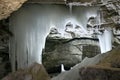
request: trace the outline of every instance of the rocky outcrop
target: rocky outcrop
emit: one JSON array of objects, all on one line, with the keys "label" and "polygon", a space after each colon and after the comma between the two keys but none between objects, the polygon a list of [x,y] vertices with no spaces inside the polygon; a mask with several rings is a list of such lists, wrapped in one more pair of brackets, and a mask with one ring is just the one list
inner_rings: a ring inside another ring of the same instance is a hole
[{"label": "rocky outcrop", "polygon": [[50,80],[50,78],[45,70],[45,69],[42,65],[35,63],[33,65],[26,69],[22,69],[10,74],[1,80]]},{"label": "rocky outcrop", "polygon": [[98,66],[94,67],[86,67],[88,68],[85,67],[80,69],[80,73],[81,79],[79,80],[120,80],[120,69],[116,68],[109,68]]},{"label": "rocky outcrop", "polygon": [[10,14],[14,11],[15,11],[22,6],[22,4],[26,1],[28,0],[0,0],[0,20],[7,18],[9,15],[10,17]]},{"label": "rocky outcrop", "polygon": [[120,45],[119,47],[115,49],[110,52],[109,52],[108,56],[107,56],[103,59],[97,64],[92,66],[89,66],[81,68],[80,69],[79,73],[80,73],[81,80],[120,80],[120,62],[119,64],[120,58]]}]

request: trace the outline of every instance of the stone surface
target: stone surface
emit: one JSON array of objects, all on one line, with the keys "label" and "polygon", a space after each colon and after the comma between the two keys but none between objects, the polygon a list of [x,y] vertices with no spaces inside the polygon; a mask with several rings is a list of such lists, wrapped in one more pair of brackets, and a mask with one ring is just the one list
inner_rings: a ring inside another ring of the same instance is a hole
[{"label": "stone surface", "polygon": [[9,74],[9,75],[2,79],[3,80],[50,80],[50,78],[44,68],[41,64],[34,63],[33,65],[26,69],[21,69],[15,72]]},{"label": "stone surface", "polygon": [[11,13],[21,7],[22,5],[26,0],[0,0],[0,20],[3,19],[8,18],[6,17],[10,16]]}]

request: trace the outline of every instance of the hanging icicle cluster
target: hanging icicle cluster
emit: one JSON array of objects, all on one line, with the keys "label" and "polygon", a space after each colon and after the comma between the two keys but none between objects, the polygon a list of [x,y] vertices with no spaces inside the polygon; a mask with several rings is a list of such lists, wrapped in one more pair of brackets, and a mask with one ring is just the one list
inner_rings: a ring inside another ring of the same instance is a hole
[{"label": "hanging icicle cluster", "polygon": [[[60,5],[47,5],[29,4],[25,4],[20,10],[13,14],[11,18],[10,19],[10,29],[14,35],[11,39],[10,42],[10,57],[12,65],[12,70],[14,71],[17,69],[26,67],[30,65],[34,62],[42,63],[41,58],[42,49],[44,48],[45,40],[46,37],[49,32],[49,28],[54,26],[62,33],[65,27],[66,22],[71,18],[69,11],[69,7],[68,6]],[[84,7],[85,8],[78,7],[74,7],[73,15],[76,20],[76,21],[80,22],[79,24],[83,25],[85,26],[85,25],[87,22],[87,17],[88,12],[92,14],[96,14],[96,8],[90,7],[92,8],[88,8]],[[86,22],[85,24],[81,24],[81,22]]]}]

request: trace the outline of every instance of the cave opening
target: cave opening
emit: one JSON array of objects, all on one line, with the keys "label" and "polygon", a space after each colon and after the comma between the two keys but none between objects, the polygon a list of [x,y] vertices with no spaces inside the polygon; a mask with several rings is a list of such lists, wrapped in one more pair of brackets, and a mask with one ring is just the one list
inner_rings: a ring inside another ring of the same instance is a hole
[{"label": "cave opening", "polygon": [[[114,21],[114,18],[111,23],[108,18],[107,16],[107,21],[106,19],[106,15],[104,11],[107,11],[105,6],[105,10],[103,9],[104,5],[98,0],[98,3],[93,2],[92,4],[88,3],[81,2],[75,2],[67,0],[64,0],[65,3],[59,2],[60,4],[52,2],[48,3],[44,2],[44,1],[39,3],[32,1],[26,3],[18,10],[11,14],[12,15],[8,18],[0,21],[0,29],[1,27],[0,34],[0,45],[1,43],[0,50],[0,64],[4,63],[6,64],[2,67],[5,67],[5,72],[7,73],[1,73],[2,77],[6,75],[9,72],[14,72],[23,69],[29,68],[28,72],[33,72],[30,70],[34,67],[30,67],[34,63],[38,63],[43,65],[50,76],[53,77],[61,73],[65,74],[66,75],[67,70],[68,72],[67,76],[68,75],[75,71],[73,70],[78,70],[78,66],[84,65],[83,66],[83,67],[88,65],[95,64],[105,66],[107,65],[102,64],[102,59],[107,56],[106,52],[107,53],[111,52],[114,48],[118,47],[120,43],[120,38],[119,36],[120,32],[119,25],[119,21]],[[116,62],[114,61],[110,61],[110,64],[106,64],[108,65],[115,68],[119,68],[118,58],[115,58]],[[108,16],[119,15],[117,13],[117,12],[112,11],[110,14],[111,8],[109,8],[108,13],[109,12]],[[79,72],[79,76],[84,75],[80,72]],[[85,69],[80,67],[80,71],[81,71]],[[58,80],[58,78],[54,78],[51,80]],[[107,7],[112,3],[108,2]],[[109,58],[106,58],[106,62],[108,60],[109,62]],[[87,78],[83,78],[79,80],[84,80]],[[77,79],[69,77],[72,78],[69,80]],[[115,20],[120,20],[116,18],[115,16]],[[117,22],[114,25],[113,22]],[[114,28],[113,26],[118,26]],[[91,68],[90,66],[90,70],[92,70]],[[67,80],[66,77],[65,80]],[[78,64],[80,63],[81,65]],[[88,70],[89,72],[89,67]]]}]

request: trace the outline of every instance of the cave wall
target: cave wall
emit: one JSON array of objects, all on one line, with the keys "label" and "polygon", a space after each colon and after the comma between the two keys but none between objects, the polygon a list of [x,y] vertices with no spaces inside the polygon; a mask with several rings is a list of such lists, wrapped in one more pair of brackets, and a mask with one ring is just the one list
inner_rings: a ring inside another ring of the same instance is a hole
[{"label": "cave wall", "polygon": [[9,57],[9,37],[13,36],[12,35],[10,31],[9,30],[9,26],[8,28],[9,23],[9,19],[5,19],[7,20],[1,20],[0,23],[0,79],[7,75],[11,70],[11,67]]}]

